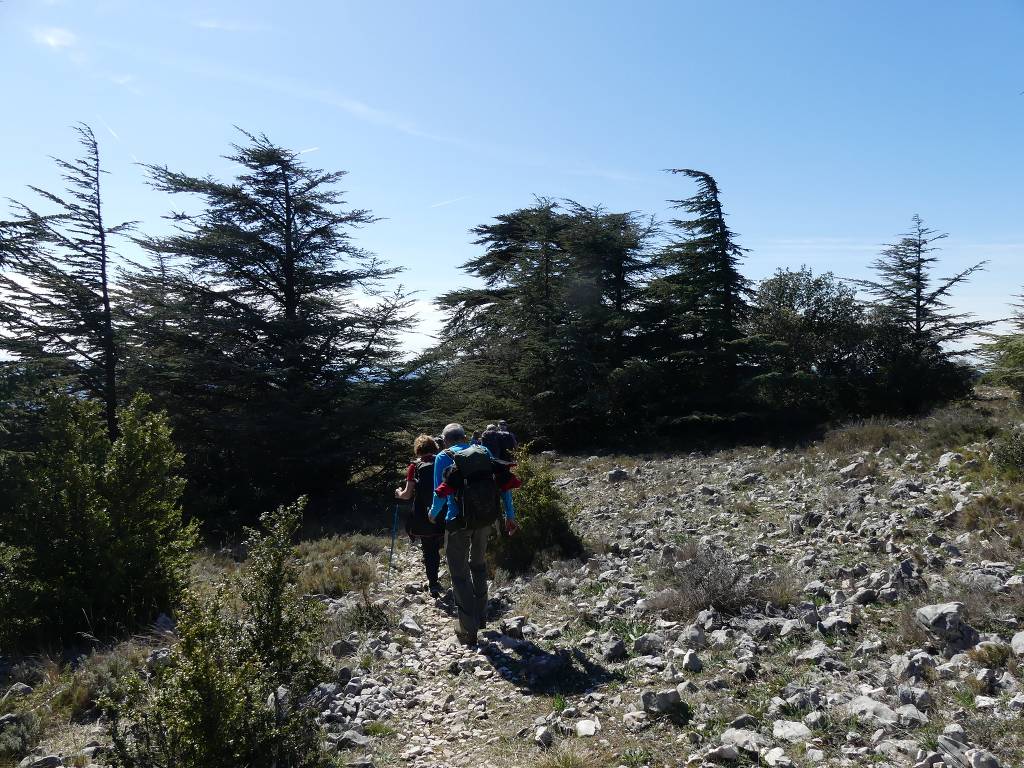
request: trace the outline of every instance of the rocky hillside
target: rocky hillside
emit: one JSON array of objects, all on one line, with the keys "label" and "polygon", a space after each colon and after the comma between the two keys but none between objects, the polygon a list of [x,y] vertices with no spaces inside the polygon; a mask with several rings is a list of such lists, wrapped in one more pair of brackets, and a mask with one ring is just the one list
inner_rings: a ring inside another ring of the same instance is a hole
[{"label": "rocky hillside", "polygon": [[[640,458],[546,455],[574,509],[574,525],[589,546],[584,560],[548,562],[530,578],[496,574],[491,620],[477,650],[459,648],[451,632],[450,597],[434,602],[425,590],[417,551],[400,542],[390,583],[381,580],[371,593],[380,621],[346,629],[330,646],[338,672],[319,686],[314,700],[340,765],[529,768],[767,764],[771,766],[877,764],[920,768],[1024,766],[1024,503],[1017,484],[997,475],[990,458],[996,428],[1007,416],[985,405],[947,411],[916,423],[856,425],[799,450],[756,449]],[[102,744],[84,750],[64,740],[65,752],[25,758],[25,767],[102,763]],[[334,616],[347,616],[359,598],[324,599]],[[7,697],[30,694],[15,686]]]}]

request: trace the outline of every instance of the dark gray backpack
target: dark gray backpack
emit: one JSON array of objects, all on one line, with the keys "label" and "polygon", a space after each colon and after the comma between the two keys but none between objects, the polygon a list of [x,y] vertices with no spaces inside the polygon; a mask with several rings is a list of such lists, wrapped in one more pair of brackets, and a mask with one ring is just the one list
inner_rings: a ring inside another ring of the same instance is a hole
[{"label": "dark gray backpack", "polygon": [[500,501],[498,487],[495,477],[495,463],[485,447],[477,445],[472,445],[461,451],[444,451],[454,462],[452,467],[446,471],[446,482],[455,492],[455,497],[461,512],[460,517],[453,527],[475,529],[483,528],[494,523],[500,515]]}]

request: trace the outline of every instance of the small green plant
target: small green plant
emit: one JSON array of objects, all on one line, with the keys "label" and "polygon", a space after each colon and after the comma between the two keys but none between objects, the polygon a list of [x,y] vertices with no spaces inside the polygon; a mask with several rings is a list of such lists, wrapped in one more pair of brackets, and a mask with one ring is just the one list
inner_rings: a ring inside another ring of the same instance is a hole
[{"label": "small green plant", "polygon": [[996,441],[995,447],[992,452],[995,456],[995,462],[1001,468],[1018,477],[1024,474],[1024,427],[1017,426],[1003,432]]},{"label": "small green plant", "polygon": [[0,731],[0,765],[4,765],[7,759],[16,761],[23,757],[35,746],[42,734],[44,723],[36,713],[29,711],[21,711],[16,713],[16,717]]},{"label": "small green plant", "polygon": [[989,668],[998,669],[1006,667],[1010,659],[1010,648],[1004,645],[992,643],[977,646],[967,652],[968,656],[980,666]]},{"label": "small green plant", "polygon": [[976,695],[975,691],[968,687],[956,687],[951,691],[951,696],[956,703],[965,710],[972,710],[975,708],[975,701]]},{"label": "small green plant", "polygon": [[653,762],[654,758],[654,752],[646,747],[630,747],[623,750],[619,757],[621,764],[630,768],[641,768]]},{"label": "small green plant", "polygon": [[652,631],[654,624],[649,620],[632,617],[615,617],[608,623],[607,628],[611,634],[620,638],[630,647],[637,638]]},{"label": "small green plant", "polygon": [[561,694],[554,695],[552,702],[552,706],[553,710],[560,713],[564,711],[568,705],[567,699]]},{"label": "small green plant", "polygon": [[376,632],[386,630],[394,627],[396,623],[395,617],[385,606],[369,603],[364,601],[350,609],[344,616],[344,623],[353,630],[363,632]]},{"label": "small green plant", "polygon": [[172,649],[169,660],[150,680],[126,675],[118,689],[104,701],[112,752],[109,762],[117,768],[158,768],[172,764],[181,768],[238,765],[265,768],[276,765],[297,768],[327,768],[331,762],[323,750],[322,735],[315,722],[315,708],[300,705],[303,698],[328,671],[317,658],[325,622],[322,605],[302,595],[296,584],[298,576],[291,542],[299,524],[305,499],[261,517],[265,533],[251,532],[248,544],[249,557],[237,579],[210,594],[188,592],[178,616],[179,641]]},{"label": "small green plant", "polygon": [[513,492],[516,518],[521,530],[512,536],[498,538],[489,549],[489,557],[493,566],[502,568],[512,573],[523,573],[529,570],[537,558],[546,553],[552,553],[561,558],[576,558],[584,553],[583,541],[570,526],[570,506],[566,497],[555,485],[555,477],[550,465],[543,460],[530,455],[528,446],[523,446],[516,453],[516,472],[522,481],[522,486]]},{"label": "small green plant", "polygon": [[393,735],[396,733],[395,729],[388,725],[378,721],[368,723],[364,727],[364,731],[365,735],[378,738],[382,738]]}]

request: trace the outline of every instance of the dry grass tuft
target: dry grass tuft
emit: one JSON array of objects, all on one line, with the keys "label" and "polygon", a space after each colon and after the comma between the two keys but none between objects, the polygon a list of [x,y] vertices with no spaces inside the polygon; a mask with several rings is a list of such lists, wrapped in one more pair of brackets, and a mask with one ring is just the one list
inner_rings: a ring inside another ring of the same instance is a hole
[{"label": "dry grass tuft", "polygon": [[11,679],[31,685],[34,690],[26,697],[12,697],[0,703],[0,714],[15,713],[19,723],[0,732],[0,766],[4,766],[7,759],[16,760],[40,744],[45,744],[49,751],[76,752],[94,737],[92,722],[98,717],[100,700],[112,692],[118,681],[125,676],[138,674],[151,650],[162,643],[157,639],[137,637],[105,650],[94,651],[73,664],[45,655],[23,660],[12,671]]},{"label": "dry grass tuft", "polygon": [[903,452],[914,450],[929,452],[949,450],[974,442],[988,440],[997,435],[1005,415],[986,405],[971,403],[950,405],[936,410],[927,416],[914,419],[895,419],[876,417],[853,423],[832,431],[823,440],[822,447],[826,454],[834,456],[846,456],[863,451],[873,452],[887,447]]},{"label": "dry grass tuft", "polygon": [[564,744],[541,757],[535,764],[533,768],[592,768],[595,764],[594,755],[570,745]]},{"label": "dry grass tuft", "polygon": [[387,542],[382,538],[359,535],[347,536],[337,536],[302,542],[295,548],[299,567],[299,587],[305,594],[320,594],[337,597],[349,592],[365,593],[377,580],[376,558],[387,549]]},{"label": "dry grass tuft", "polygon": [[760,574],[751,574],[733,562],[726,552],[708,547],[687,548],[677,553],[675,561],[663,571],[664,582],[675,592],[674,604],[665,608],[682,620],[689,620],[702,610],[712,608],[726,615],[738,615],[747,606],[769,604],[779,608],[787,607],[797,599],[800,593],[800,586],[795,576],[787,571],[771,571]]},{"label": "dry grass tuft", "polygon": [[1024,499],[1019,493],[1003,492],[986,492],[979,496],[971,499],[957,515],[957,524],[967,530],[978,530],[986,532],[992,540],[993,554],[1000,554],[1011,549],[1020,550],[1024,549]]}]

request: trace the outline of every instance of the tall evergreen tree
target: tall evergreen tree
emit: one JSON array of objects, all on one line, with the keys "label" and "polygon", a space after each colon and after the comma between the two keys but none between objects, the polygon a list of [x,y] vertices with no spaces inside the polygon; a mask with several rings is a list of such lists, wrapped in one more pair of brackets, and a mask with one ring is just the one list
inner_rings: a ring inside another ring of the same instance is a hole
[{"label": "tall evergreen tree", "polygon": [[81,157],[70,161],[55,159],[66,185],[64,196],[32,186],[32,190],[56,210],[45,215],[22,203],[15,202],[15,218],[0,227],[5,233],[0,243],[5,253],[5,272],[0,274],[0,290],[6,297],[0,308],[0,348],[27,364],[68,379],[73,386],[102,402],[109,436],[117,437],[117,424],[119,352],[116,323],[117,299],[113,285],[116,258],[111,241],[132,229],[131,221],[110,226],[105,221],[101,191],[102,171],[96,137],[87,124],[74,127],[84,152]]},{"label": "tall evergreen tree", "polygon": [[899,410],[921,410],[940,400],[966,393],[971,370],[957,361],[973,351],[968,341],[992,325],[969,314],[954,311],[947,302],[952,290],[983,268],[985,262],[980,262],[950,277],[937,279],[931,274],[938,260],[936,243],[948,236],[925,226],[920,216],[914,215],[910,230],[896,242],[886,247],[873,264],[878,279],[858,281],[874,298],[872,324],[875,331],[876,362],[881,378],[888,381],[887,395]]},{"label": "tall evergreen tree", "polygon": [[588,332],[608,345],[608,364],[615,368],[631,353],[628,340],[636,334],[639,317],[638,310],[646,282],[654,269],[649,247],[656,230],[655,222],[633,213],[609,213],[601,205],[588,207],[569,200],[570,225],[566,235],[566,249],[569,253],[572,266],[570,276],[570,305],[588,321]]},{"label": "tall evergreen tree", "polygon": [[[165,192],[198,196],[205,203],[199,213],[173,213],[177,233],[146,242],[152,252],[181,266],[176,273],[162,261],[139,281],[145,290],[138,300],[159,308],[163,325],[135,339],[139,350],[162,349],[153,386],[164,393],[185,441],[197,492],[215,493],[204,504],[252,514],[305,492],[320,500],[338,493],[352,477],[387,466],[388,437],[401,413],[408,385],[400,374],[398,335],[409,326],[407,298],[399,291],[382,294],[382,282],[398,273],[352,243],[352,229],[375,220],[366,210],[348,209],[337,185],[346,174],[310,168],[296,153],[274,145],[266,136],[245,133],[247,141],[226,158],[240,166],[238,177],[228,182],[148,165],[154,187]],[[172,287],[169,296],[157,297],[158,289]]]},{"label": "tall evergreen tree", "polygon": [[564,242],[569,264],[565,279],[565,309],[559,345],[559,360],[552,387],[564,405],[560,410],[562,420],[560,434],[567,436],[593,435],[596,430],[611,431],[625,439],[636,414],[635,382],[623,373],[623,367],[637,355],[640,326],[640,299],[653,268],[650,244],[656,230],[655,223],[634,213],[612,213],[599,206],[584,206],[569,200],[566,207],[570,218]]},{"label": "tall evergreen tree", "polygon": [[1010,327],[1006,333],[988,333],[988,342],[983,346],[983,354],[989,369],[989,380],[997,384],[1011,387],[1024,397],[1024,296],[1019,296],[1017,302],[1012,305],[1014,312],[1009,319]]},{"label": "tall evergreen tree", "polygon": [[632,380],[619,370],[635,352],[639,321],[638,308],[646,277],[652,269],[649,245],[654,231],[653,223],[632,213],[610,213],[599,206],[588,207],[575,202],[538,199],[535,205],[497,217],[494,222],[472,230],[485,251],[462,266],[484,285],[443,294],[438,303],[450,316],[433,355],[447,361],[445,376],[437,375],[440,407],[467,406],[458,416],[475,423],[506,415],[516,419],[519,430],[565,443],[590,441],[595,431],[621,425],[633,409]]},{"label": "tall evergreen tree", "polygon": [[[859,281],[875,298],[875,305],[886,312],[889,318],[909,332],[912,347],[916,354],[922,355],[935,348],[959,343],[988,327],[992,322],[978,320],[969,313],[956,313],[950,307],[947,300],[952,290],[984,267],[985,262],[980,262],[951,277],[935,280],[930,272],[939,258],[932,254],[940,249],[934,244],[948,236],[925,226],[920,216],[913,215],[911,229],[896,242],[886,247],[872,265],[879,279]],[[949,349],[945,354],[954,355],[958,351]]]},{"label": "tall evergreen tree", "polygon": [[[495,222],[474,228],[475,244],[484,247],[484,252],[463,264],[461,268],[484,283],[482,287],[453,290],[442,295],[436,304],[449,315],[434,355],[440,355],[450,366],[454,361],[460,365],[456,374],[447,376],[438,397],[441,402],[459,399],[449,389],[475,393],[469,406],[476,411],[513,408],[507,415],[520,420],[528,431],[547,429],[547,417],[538,415],[554,400],[551,385],[558,357],[559,334],[564,314],[564,280],[567,264],[564,240],[569,218],[556,202],[540,198],[534,206],[496,217]],[[467,411],[461,415],[470,418],[487,418],[486,414]]]},{"label": "tall evergreen tree", "polygon": [[738,270],[744,249],[738,245],[736,234],[727,226],[717,183],[708,173],[690,169],[672,169],[671,173],[684,175],[697,181],[697,193],[687,199],[669,201],[673,206],[690,214],[690,218],[671,219],[669,223],[678,233],[659,258],[663,274],[651,283],[649,315],[651,354],[663,360],[672,360],[677,368],[674,378],[688,382],[685,409],[719,412],[732,408],[740,383],[740,348],[746,335],[743,329],[749,313],[749,283]]}]

